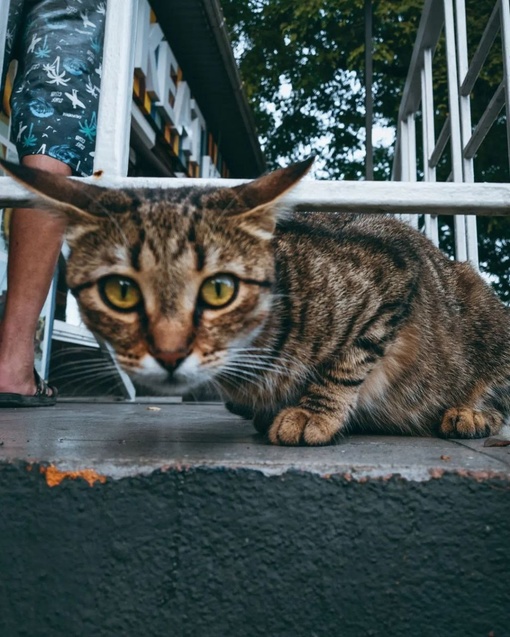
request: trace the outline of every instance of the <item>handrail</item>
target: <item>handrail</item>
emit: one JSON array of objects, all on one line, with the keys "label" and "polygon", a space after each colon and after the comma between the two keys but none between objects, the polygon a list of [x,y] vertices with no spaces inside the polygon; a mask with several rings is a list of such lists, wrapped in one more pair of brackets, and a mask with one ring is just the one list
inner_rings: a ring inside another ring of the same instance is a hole
[{"label": "handrail", "polygon": [[[474,180],[473,157],[502,108],[506,103],[508,148],[510,155],[510,0],[495,0],[495,4],[470,65],[468,64],[466,11],[465,0],[425,0],[411,62],[399,111],[398,129],[392,175],[393,179],[409,179],[409,155],[416,152],[416,143],[411,122],[422,108],[424,179],[435,182],[435,172],[449,141],[451,148],[451,171],[447,181],[470,183]],[[471,92],[498,32],[501,30],[504,79],[473,129],[471,122]],[[434,115],[431,59],[443,30],[446,43],[446,58],[448,89],[448,113],[436,141],[434,133]],[[478,267],[478,254],[476,220],[472,215],[473,207],[466,206],[466,217],[457,216],[455,220],[455,246],[456,258],[460,260],[469,259],[474,266]],[[437,244],[437,220],[425,218],[425,233]]]},{"label": "handrail", "polygon": [[[320,181],[306,179],[288,194],[283,201],[292,208],[312,212],[336,212],[378,214],[390,214],[394,213],[417,214],[429,213],[445,215],[463,215],[467,213],[485,216],[510,216],[510,184],[406,182]],[[130,188],[134,187],[172,189],[183,187],[189,188],[229,187],[247,183],[243,180],[215,179],[121,177],[111,178],[93,177],[82,180],[88,183],[116,188]],[[0,206],[30,206],[36,198],[8,177],[0,177]]]},{"label": "handrail", "polygon": [[474,54],[464,79],[461,85],[460,90],[461,95],[468,96],[473,88],[492,45],[500,28],[499,17],[499,3],[496,3],[485,29],[477,49]]}]

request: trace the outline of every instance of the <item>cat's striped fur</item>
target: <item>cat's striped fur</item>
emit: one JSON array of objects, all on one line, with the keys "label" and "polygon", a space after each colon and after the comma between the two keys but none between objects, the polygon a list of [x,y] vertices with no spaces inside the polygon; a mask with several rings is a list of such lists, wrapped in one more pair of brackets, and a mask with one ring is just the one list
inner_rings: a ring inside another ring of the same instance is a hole
[{"label": "cat's striped fur", "polygon": [[[106,190],[20,167],[8,166],[16,177],[69,217],[71,254],[68,266],[68,284],[77,296],[85,323],[113,345],[121,365],[137,379],[159,388],[186,388],[210,380],[220,388],[231,411],[254,418],[255,427],[276,444],[326,444],[343,432],[356,427],[384,432],[476,438],[497,432],[510,413],[510,313],[469,265],[450,261],[423,236],[394,218],[344,214],[279,214],[276,200],[308,170],[307,162],[274,172],[238,189]],[[136,283],[144,301],[132,311],[116,311],[107,305],[100,291],[101,281],[114,272]],[[203,281],[218,274],[232,275],[237,283],[235,295],[226,306],[214,309],[198,301]]]}]

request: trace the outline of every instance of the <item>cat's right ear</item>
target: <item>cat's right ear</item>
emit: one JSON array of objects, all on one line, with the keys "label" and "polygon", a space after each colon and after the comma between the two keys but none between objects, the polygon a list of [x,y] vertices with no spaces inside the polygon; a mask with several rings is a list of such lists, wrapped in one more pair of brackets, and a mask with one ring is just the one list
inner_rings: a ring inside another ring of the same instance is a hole
[{"label": "cat's right ear", "polygon": [[30,207],[38,207],[46,209],[66,219],[70,224],[77,223],[81,224],[92,221],[99,216],[103,217],[108,214],[99,203],[99,201],[107,189],[74,180],[46,171],[17,164],[0,159],[0,166],[9,175],[26,188],[37,195],[37,199],[32,203]]},{"label": "cat's right ear", "polygon": [[269,238],[273,235],[277,221],[283,214],[283,207],[275,205],[284,194],[298,183],[309,171],[314,160],[314,156],[306,160],[274,171],[245,184],[232,188],[243,211],[237,214],[239,225],[249,232],[263,238]]},{"label": "cat's right ear", "polygon": [[247,183],[233,188],[239,199],[243,201],[249,209],[253,209],[258,208],[272,204],[281,197],[301,180],[309,171],[315,159],[313,156],[305,160],[297,163],[292,164],[285,168],[281,168],[266,174],[253,181]]}]

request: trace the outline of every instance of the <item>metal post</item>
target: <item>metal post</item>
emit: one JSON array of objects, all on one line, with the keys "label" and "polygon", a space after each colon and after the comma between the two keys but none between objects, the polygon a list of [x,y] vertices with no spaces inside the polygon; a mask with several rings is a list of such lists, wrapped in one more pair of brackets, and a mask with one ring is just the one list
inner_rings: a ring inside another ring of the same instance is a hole
[{"label": "metal post", "polygon": [[[409,181],[409,165],[408,161],[409,151],[409,143],[408,118],[400,120],[400,137],[401,169],[400,180],[405,182]],[[409,214],[401,213],[396,216],[402,221],[407,222],[409,219]]]},{"label": "metal post", "polygon": [[[416,182],[417,178],[416,142],[416,135],[415,114],[413,113],[407,116],[407,133],[408,137],[407,150],[407,157],[408,169],[407,180],[411,182]],[[418,215],[408,215],[407,222],[413,227],[418,228]]]},{"label": "metal post", "polygon": [[94,171],[100,170],[109,176],[122,176],[127,174],[128,163],[134,62],[134,49],[138,0],[108,0],[107,6],[100,101],[99,105],[97,138],[94,163]]},{"label": "metal post", "polygon": [[[109,177],[127,175],[129,152],[134,66],[136,26],[136,18],[138,11],[138,0],[108,0],[107,5],[102,67],[101,90],[99,106],[96,145],[94,160],[94,171],[101,171]],[[134,386],[130,378],[119,366],[109,346],[105,347],[110,355],[124,386],[127,397],[133,400],[136,394]]]},{"label": "metal post", "polygon": [[373,74],[372,23],[373,19],[372,8],[372,0],[365,0],[364,10],[365,16],[365,124],[366,136],[365,147],[366,151],[365,160],[365,172],[366,180],[373,180],[373,143],[372,139],[373,119]]},{"label": "metal post", "polygon": [[505,95],[506,115],[507,138],[509,162],[510,162],[510,0],[500,0],[501,37],[502,39],[504,76]]},{"label": "metal post", "polygon": [[[463,182],[474,182],[474,174],[473,159],[466,156],[465,150],[470,138],[472,129],[471,120],[470,95],[459,95],[459,105],[461,132],[462,148]],[[457,54],[459,87],[463,83],[468,71],[467,34],[465,0],[455,0],[457,36]],[[479,268],[477,225],[476,216],[468,215],[465,220],[466,226],[466,236],[467,258],[475,268]]]},{"label": "metal post", "polygon": [[[436,169],[430,163],[430,159],[435,146],[435,132],[434,115],[433,92],[432,69],[432,50],[428,48],[423,51],[423,67],[421,73],[422,109],[423,153],[423,161],[424,181],[431,182],[436,182]],[[432,241],[437,246],[439,242],[438,235],[438,220],[437,215],[431,215],[427,214],[424,216],[425,224],[425,233]]]},{"label": "metal post", "polygon": [[2,72],[6,46],[6,39],[8,23],[9,10],[10,4],[10,0],[2,0],[0,3],[0,73]]},{"label": "metal post", "polygon": [[[446,43],[446,52],[448,87],[450,119],[450,132],[452,167],[453,182],[463,182],[462,148],[458,89],[459,85],[457,71],[454,17],[452,0],[444,0],[445,35]],[[455,218],[455,236],[456,258],[460,261],[467,261],[466,225],[464,216]]]}]

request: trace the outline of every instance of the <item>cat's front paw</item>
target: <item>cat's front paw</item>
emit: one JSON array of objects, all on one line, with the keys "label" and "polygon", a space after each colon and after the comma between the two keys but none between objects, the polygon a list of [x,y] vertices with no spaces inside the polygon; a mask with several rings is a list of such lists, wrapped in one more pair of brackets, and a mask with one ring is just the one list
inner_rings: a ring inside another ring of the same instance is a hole
[{"label": "cat's front paw", "polygon": [[268,433],[269,439],[273,444],[288,445],[295,445],[304,444],[312,446],[324,445],[331,443],[335,435],[339,430],[340,427],[338,421],[322,414],[313,413],[303,408],[296,407],[293,407],[282,410],[277,416],[270,427]]},{"label": "cat's front paw", "polygon": [[482,438],[496,433],[500,430],[502,423],[502,418],[495,412],[484,412],[461,407],[448,409],[444,414],[440,427],[439,432],[441,436],[451,438]]}]

